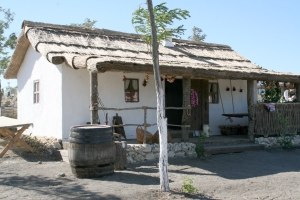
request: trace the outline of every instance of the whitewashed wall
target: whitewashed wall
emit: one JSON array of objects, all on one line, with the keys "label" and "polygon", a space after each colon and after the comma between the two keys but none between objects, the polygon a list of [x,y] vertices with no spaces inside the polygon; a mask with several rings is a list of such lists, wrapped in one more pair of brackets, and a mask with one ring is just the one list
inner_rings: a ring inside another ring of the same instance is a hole
[{"label": "whitewashed wall", "polygon": [[[147,85],[145,88],[142,84],[145,77],[145,73],[128,73],[108,72],[98,74],[99,96],[105,107],[122,108],[147,106],[152,107],[156,107],[156,98],[155,85],[154,80],[152,75],[149,75],[149,80]],[[113,117],[118,113],[122,118],[124,124],[143,124],[144,118],[143,110],[136,110],[130,111],[99,111],[100,121],[101,123],[105,123],[105,114],[108,113],[108,124],[111,125]],[[124,83],[123,78],[124,74],[128,78],[132,78],[139,79],[139,102],[132,103],[125,102],[124,87]],[[136,138],[136,126],[130,126],[125,128],[125,133],[128,138]],[[147,122],[152,124],[156,122],[156,110],[149,110],[147,114]],[[153,126],[148,128],[149,132],[153,133],[157,130],[157,126]]]},{"label": "whitewashed wall", "polygon": [[89,94],[90,96],[89,89],[89,74],[87,70],[83,69],[75,70],[67,66],[63,66],[62,71],[62,139],[67,140],[69,136],[70,132],[70,127],[78,125],[83,125],[89,122]]},{"label": "whitewashed wall", "polygon": [[[231,83],[232,87],[234,86],[236,89],[236,91],[232,91],[232,97],[231,95],[231,91],[226,91],[226,87],[230,87],[230,80],[222,80],[218,80],[220,89],[221,96],[223,103],[224,109],[224,113],[233,113],[232,98],[233,98],[234,109],[235,113],[248,113],[247,106],[247,81],[243,80],[232,80]],[[209,117],[210,135],[220,135],[220,131],[219,126],[222,125],[248,125],[248,117],[238,118],[232,118],[233,122],[231,122],[226,117],[222,116],[223,113],[221,100],[219,96],[219,104],[209,104]],[[241,88],[244,92],[239,92]],[[209,81],[212,82],[217,82],[215,81]]]},{"label": "whitewashed wall", "polygon": [[[153,76],[150,75],[148,83],[146,87],[142,86],[145,75],[144,73],[130,73],[106,72],[98,74],[98,81],[99,97],[105,107],[114,108],[123,108],[147,106],[156,107],[156,97]],[[90,102],[89,85],[89,73],[86,69],[80,70],[75,70],[64,66],[62,70],[62,106],[62,137],[65,141],[68,139],[71,127],[77,125],[83,125],[90,121],[89,100]],[[104,111],[100,110],[99,113],[100,123],[105,125],[105,117],[107,112],[108,118],[108,125],[112,125],[113,116],[117,113],[122,117],[124,124],[143,124],[144,117],[143,110],[111,111]],[[128,78],[135,78],[139,79],[139,102],[133,103],[126,103],[125,101],[123,76],[125,75]],[[129,126],[124,128],[127,138],[136,138],[136,126]],[[156,123],[156,110],[149,110],[147,114],[148,123]],[[147,129],[153,133],[158,129],[154,126]]]},{"label": "whitewashed wall", "polygon": [[[18,79],[18,120],[34,123],[34,126],[30,128],[27,132],[36,135],[43,135],[52,136],[57,138],[61,138],[61,130],[62,120],[61,115],[62,108],[61,77],[61,66],[56,66],[52,64],[30,47],[29,47],[17,77]],[[33,104],[33,84],[35,80],[40,80],[40,102],[37,104]]]}]

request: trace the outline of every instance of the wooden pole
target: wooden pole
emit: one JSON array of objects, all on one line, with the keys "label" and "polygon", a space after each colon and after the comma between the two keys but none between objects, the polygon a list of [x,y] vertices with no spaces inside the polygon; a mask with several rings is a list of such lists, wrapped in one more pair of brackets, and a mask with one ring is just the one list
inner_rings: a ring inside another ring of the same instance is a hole
[{"label": "wooden pole", "polygon": [[296,95],[296,101],[299,102],[300,102],[300,83],[295,83]]},{"label": "wooden pole", "polygon": [[146,144],[147,134],[147,108],[145,107],[143,107],[144,113],[144,131],[143,144]]},{"label": "wooden pole", "polygon": [[98,76],[98,72],[95,70],[91,71],[90,72],[90,120],[91,124],[96,124],[99,122],[98,109]]},{"label": "wooden pole", "polygon": [[248,135],[251,140],[254,140],[254,128],[255,118],[253,111],[254,108],[253,108],[257,101],[257,81],[255,80],[247,80],[247,97],[248,111],[249,115],[248,118],[249,122],[248,127]]},{"label": "wooden pole", "polygon": [[[191,78],[189,77],[185,77],[185,75],[182,79],[183,93],[183,103],[182,107],[190,107],[190,100],[191,82]],[[190,125],[190,118],[191,110],[189,109],[185,109],[183,110],[182,119],[182,125]],[[188,132],[188,128],[186,127],[182,127],[182,140],[184,141],[188,141],[189,137]]]}]

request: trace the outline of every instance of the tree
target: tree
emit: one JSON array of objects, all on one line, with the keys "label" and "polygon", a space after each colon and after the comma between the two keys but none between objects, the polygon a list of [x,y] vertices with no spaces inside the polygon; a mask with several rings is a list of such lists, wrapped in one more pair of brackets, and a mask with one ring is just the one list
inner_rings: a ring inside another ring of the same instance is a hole
[{"label": "tree", "polygon": [[76,23],[70,25],[73,26],[89,29],[94,29],[95,27],[96,22],[97,22],[96,20],[92,20],[88,18],[87,17],[83,23],[76,24]]},{"label": "tree", "polygon": [[138,10],[133,13],[133,17],[132,22],[135,26],[137,32],[142,33],[144,38],[147,42],[152,44],[152,51],[153,67],[155,83],[157,99],[157,124],[159,132],[159,138],[160,150],[159,163],[160,183],[160,187],[162,191],[166,192],[170,190],[169,186],[168,171],[168,161],[167,138],[167,118],[165,117],[164,98],[164,91],[161,79],[159,61],[159,47],[158,42],[171,36],[177,36],[182,34],[184,30],[182,25],[176,28],[171,29],[166,26],[172,25],[174,19],[185,19],[189,16],[189,12],[185,10],[178,9],[170,10],[165,6],[165,3],[157,5],[153,8],[152,0],[147,0],[148,11],[145,9],[140,7]]},{"label": "tree", "polygon": [[10,34],[8,37],[5,37],[4,32],[5,34],[5,30],[9,28],[10,23],[12,22],[14,18],[14,14],[8,9],[3,9],[1,6],[0,9],[0,14],[2,15],[3,19],[0,20],[0,74],[2,74],[5,69],[6,69],[10,59],[10,56],[11,50],[15,48],[16,42],[17,37],[16,37],[15,33]]},{"label": "tree", "polygon": [[205,40],[206,36],[206,34],[204,34],[201,28],[194,26],[192,30],[192,33],[193,35],[189,37],[189,41],[190,40],[197,42],[201,42]]},{"label": "tree", "polygon": [[[166,3],[162,3],[157,5],[153,8],[153,13],[155,17],[157,33],[157,41],[161,41],[168,38],[173,36],[179,38],[181,34],[182,35],[183,35],[185,30],[183,27],[183,25],[173,28],[170,26],[173,24],[174,20],[178,20],[187,19],[189,16],[190,18],[189,11],[180,9],[173,9],[169,10],[166,6]],[[142,7],[139,7],[133,14],[132,20],[132,24],[134,24],[136,32],[142,34],[143,37],[146,42],[150,44],[151,42],[151,29],[148,10]]]},{"label": "tree", "polygon": [[[10,50],[14,49],[16,44],[17,37],[16,37],[15,33],[10,34],[8,37],[5,37],[5,30],[7,30],[8,29],[10,24],[13,20],[14,18],[14,14],[8,9],[3,9],[1,6],[0,8],[0,14],[3,19],[0,19],[0,75],[2,74],[7,67],[8,64],[10,59]],[[2,97],[3,93],[1,87],[1,81],[0,84],[0,107],[1,105]]]}]

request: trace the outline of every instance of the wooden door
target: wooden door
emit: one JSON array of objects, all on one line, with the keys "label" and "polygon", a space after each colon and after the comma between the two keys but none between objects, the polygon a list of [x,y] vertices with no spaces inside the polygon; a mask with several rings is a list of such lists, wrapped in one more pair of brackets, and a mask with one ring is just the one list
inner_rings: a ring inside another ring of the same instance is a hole
[{"label": "wooden door", "polygon": [[[168,107],[182,107],[183,100],[182,81],[181,79],[175,79],[175,81],[171,83],[167,81],[165,83],[165,106]],[[168,124],[181,125],[182,123],[182,110],[168,109],[166,111],[166,116],[168,120]],[[170,126],[167,127],[170,129],[176,130],[180,129],[180,127]]]},{"label": "wooden door", "polygon": [[191,130],[203,130],[203,124],[209,124],[209,118],[208,89],[208,80],[194,79],[192,80],[191,81],[191,92],[194,91],[194,95],[198,96],[197,97],[197,102],[191,102],[191,107],[192,105],[191,112]]}]

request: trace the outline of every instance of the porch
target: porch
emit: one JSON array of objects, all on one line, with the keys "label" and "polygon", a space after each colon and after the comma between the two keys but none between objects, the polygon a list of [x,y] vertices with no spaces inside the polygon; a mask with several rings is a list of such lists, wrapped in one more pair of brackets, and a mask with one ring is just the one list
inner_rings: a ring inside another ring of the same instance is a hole
[{"label": "porch", "polygon": [[[251,141],[247,135],[226,135],[228,136],[220,135],[214,135],[216,136],[211,136],[205,139],[204,144],[204,148],[205,154],[210,155],[229,153],[235,153],[247,151],[260,150],[264,149],[263,145],[256,144],[252,141]],[[185,142],[187,142],[195,144],[199,143],[199,137],[190,137],[188,141]],[[178,143],[183,141],[179,138],[173,138],[170,143]],[[135,139],[130,139],[126,141],[129,144],[137,144],[137,140]]]}]

